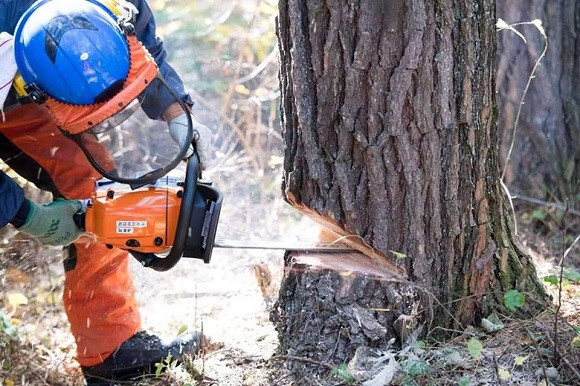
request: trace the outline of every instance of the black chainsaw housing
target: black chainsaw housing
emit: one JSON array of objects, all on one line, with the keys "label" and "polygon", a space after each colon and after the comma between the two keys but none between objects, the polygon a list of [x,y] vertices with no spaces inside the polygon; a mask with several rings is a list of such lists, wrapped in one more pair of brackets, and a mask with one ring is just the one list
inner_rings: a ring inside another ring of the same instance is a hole
[{"label": "black chainsaw housing", "polygon": [[201,259],[206,263],[210,263],[223,198],[221,193],[208,183],[198,181],[199,171],[199,163],[198,158],[195,153],[188,160],[181,207],[174,241],[171,250],[164,258],[152,253],[146,253],[130,250],[131,254],[144,266],[159,271],[167,271],[176,265],[182,257]]}]

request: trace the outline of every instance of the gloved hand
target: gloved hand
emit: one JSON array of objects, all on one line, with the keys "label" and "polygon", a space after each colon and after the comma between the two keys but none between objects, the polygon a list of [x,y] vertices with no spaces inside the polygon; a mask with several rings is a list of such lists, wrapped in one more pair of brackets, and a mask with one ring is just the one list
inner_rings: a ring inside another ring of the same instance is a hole
[{"label": "gloved hand", "polygon": [[[211,142],[213,134],[211,130],[204,125],[198,122],[192,117],[193,137],[201,164],[205,165],[210,158]],[[182,147],[186,141],[188,126],[187,117],[187,113],[183,113],[169,122],[169,132],[173,139]],[[193,149],[190,144],[190,149],[187,154],[188,157],[193,153]]]},{"label": "gloved hand", "polygon": [[23,225],[18,228],[19,231],[25,232],[37,237],[42,244],[49,245],[67,245],[71,243],[79,237],[83,233],[72,218],[74,214],[81,211],[82,205],[81,201],[72,200],[58,200],[42,206],[30,201],[30,211],[26,221]]}]

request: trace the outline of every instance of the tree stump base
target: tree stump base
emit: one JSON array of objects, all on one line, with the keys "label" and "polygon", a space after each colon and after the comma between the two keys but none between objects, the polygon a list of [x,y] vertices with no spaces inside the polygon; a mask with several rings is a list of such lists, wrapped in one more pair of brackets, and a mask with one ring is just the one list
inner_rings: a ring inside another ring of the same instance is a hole
[{"label": "tree stump base", "polygon": [[307,358],[311,361],[288,360],[287,366],[297,378],[328,373],[330,366],[319,366],[316,361],[335,367],[350,361],[359,347],[386,349],[394,344],[403,345],[411,336],[415,336],[429,318],[428,296],[415,285],[401,282],[370,259],[360,253],[338,254],[311,254],[297,253],[286,256],[286,267],[278,300],[270,316],[279,334],[280,343],[279,354]]}]

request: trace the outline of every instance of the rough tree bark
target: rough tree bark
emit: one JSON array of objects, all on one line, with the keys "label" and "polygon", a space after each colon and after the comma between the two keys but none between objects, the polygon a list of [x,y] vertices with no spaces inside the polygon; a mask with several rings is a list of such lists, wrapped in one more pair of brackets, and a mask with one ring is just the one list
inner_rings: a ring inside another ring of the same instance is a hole
[{"label": "rough tree bark", "polygon": [[[359,346],[384,347],[392,337],[401,343],[415,331],[426,331],[437,326],[458,328],[477,323],[492,310],[503,307],[503,293],[514,288],[527,294],[526,302],[521,312],[534,313],[545,301],[532,264],[513,241],[499,181],[495,87],[496,40],[494,0],[429,1],[425,0],[378,1],[374,0],[284,0],[279,2],[278,34],[281,58],[282,128],[286,146],[283,191],[287,202],[321,221],[363,253],[343,255],[289,255],[286,260],[286,274],[273,318],[282,338],[281,351],[332,363],[347,362]],[[398,260],[391,250],[407,256]]]},{"label": "rough tree bark", "polygon": [[[580,94],[577,89],[580,82],[580,4],[574,0],[553,1],[549,0],[497,0],[497,15],[508,23],[523,22],[540,19],[548,37],[549,48],[530,86],[520,119],[514,148],[505,179],[515,191],[540,198],[562,201],[568,199],[573,204],[572,198],[578,192],[580,155]],[[497,86],[499,97],[499,123],[503,166],[512,136],[516,114],[524,88],[535,62],[541,54],[544,47],[544,39],[533,26],[521,26],[517,27],[527,37],[527,45],[513,33],[505,31],[498,34],[498,59]]]}]

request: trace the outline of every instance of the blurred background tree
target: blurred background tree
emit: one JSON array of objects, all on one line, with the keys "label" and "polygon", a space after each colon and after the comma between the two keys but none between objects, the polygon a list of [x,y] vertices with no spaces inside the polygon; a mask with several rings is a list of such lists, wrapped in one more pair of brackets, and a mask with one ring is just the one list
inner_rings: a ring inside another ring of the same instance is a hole
[{"label": "blurred background tree", "polygon": [[[496,0],[497,16],[509,24],[539,19],[547,36],[548,48],[532,79],[521,111],[512,154],[508,163],[504,180],[512,192],[522,199],[515,201],[522,225],[529,228],[536,238],[532,243],[546,242],[556,254],[561,254],[562,246],[566,249],[580,231],[580,173],[580,94],[577,89],[580,84],[580,5],[575,0],[535,0],[527,1]],[[502,165],[504,166],[512,138],[517,111],[527,82],[534,65],[541,55],[545,44],[544,38],[535,26],[527,24],[514,27],[525,37],[526,41],[508,31],[498,32],[497,86]],[[580,264],[578,257],[572,257],[570,264]],[[551,206],[543,205],[538,200],[546,201]],[[567,210],[556,210],[553,204],[558,206]]]},{"label": "blurred background tree", "polygon": [[[553,1],[547,0],[519,1],[497,0],[497,15],[509,24],[540,19],[549,41],[549,47],[531,84],[521,115],[514,149],[507,172],[507,181],[517,192],[546,200],[577,205],[579,176],[578,165],[580,158],[580,95],[577,90],[580,83],[580,30],[578,24],[580,17],[580,7],[576,1]],[[544,39],[533,25],[517,27],[527,39],[527,44],[512,33],[499,33],[498,38],[498,70],[497,82],[502,151],[504,164],[514,126],[514,121],[521,97],[532,68],[544,49]]]}]

